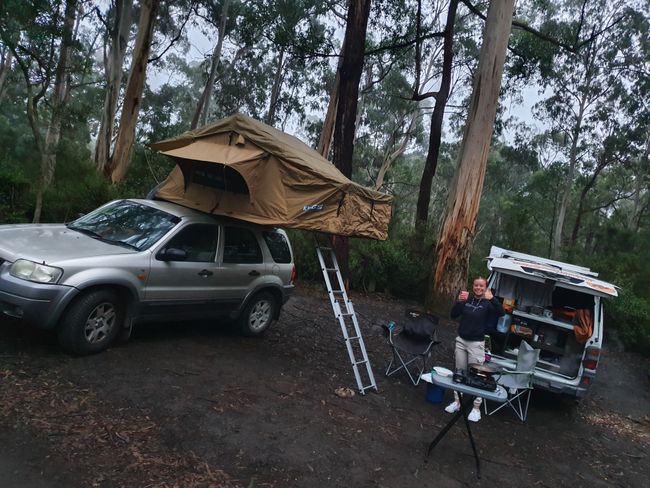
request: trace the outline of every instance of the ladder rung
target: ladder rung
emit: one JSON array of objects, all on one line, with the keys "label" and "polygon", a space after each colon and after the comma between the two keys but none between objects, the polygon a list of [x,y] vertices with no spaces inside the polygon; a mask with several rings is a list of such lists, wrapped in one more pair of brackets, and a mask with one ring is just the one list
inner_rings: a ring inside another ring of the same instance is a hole
[{"label": "ladder rung", "polygon": [[[343,285],[336,257],[331,247],[321,246],[317,243],[316,248],[321,269],[327,290],[330,295],[330,301],[336,318],[340,325],[350,361],[353,367],[354,374],[359,391],[363,395],[367,389],[373,388],[377,389],[375,379],[365,347],[361,332],[359,329],[354,308]],[[365,366],[370,384],[364,386],[360,369],[361,364]],[[343,289],[333,289],[332,275],[335,271],[338,280],[338,284]],[[331,253],[329,261],[324,255],[327,250]],[[348,317],[352,317],[352,323],[349,322]],[[349,336],[350,331],[356,335]],[[359,355],[364,359],[358,360]],[[354,344],[350,341],[359,341]]]}]

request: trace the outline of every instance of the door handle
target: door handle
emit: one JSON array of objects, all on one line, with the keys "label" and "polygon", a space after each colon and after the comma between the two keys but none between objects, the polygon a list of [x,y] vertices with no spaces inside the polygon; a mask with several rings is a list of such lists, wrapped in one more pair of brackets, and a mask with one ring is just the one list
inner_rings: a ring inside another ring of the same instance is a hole
[{"label": "door handle", "polygon": [[208,269],[204,269],[197,274],[202,277],[207,277],[213,275],[213,272],[206,270]]},{"label": "door handle", "polygon": [[258,272],[259,271],[253,270],[248,273],[249,276],[260,276],[260,273]]}]

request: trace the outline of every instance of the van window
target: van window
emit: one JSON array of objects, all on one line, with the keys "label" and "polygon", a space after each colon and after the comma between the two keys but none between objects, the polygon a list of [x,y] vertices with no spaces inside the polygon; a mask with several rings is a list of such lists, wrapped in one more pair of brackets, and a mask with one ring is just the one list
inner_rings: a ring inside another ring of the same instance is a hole
[{"label": "van window", "polygon": [[277,263],[291,263],[291,254],[289,245],[284,235],[278,232],[263,232],[262,235],[271,253],[273,260]]},{"label": "van window", "polygon": [[175,236],[171,239],[165,247],[181,249],[187,253],[186,261],[193,262],[214,262],[217,248],[218,226],[206,224],[193,224],[184,228]]},{"label": "van window", "polygon": [[263,259],[262,252],[256,237],[253,232],[247,229],[235,227],[225,227],[225,234],[223,263],[239,263],[243,264],[262,263]]}]

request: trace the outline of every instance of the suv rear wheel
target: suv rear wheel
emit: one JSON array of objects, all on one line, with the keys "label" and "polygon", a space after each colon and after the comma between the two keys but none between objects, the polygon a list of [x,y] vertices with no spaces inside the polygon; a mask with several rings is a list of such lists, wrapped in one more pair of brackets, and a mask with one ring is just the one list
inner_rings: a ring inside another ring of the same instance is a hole
[{"label": "suv rear wheel", "polygon": [[260,292],[253,297],[246,306],[239,318],[239,328],[241,333],[247,336],[254,336],[262,334],[270,325],[275,315],[277,307],[277,299],[269,292]]},{"label": "suv rear wheel", "polygon": [[118,294],[110,290],[95,290],[81,296],[74,301],[59,325],[58,336],[61,346],[69,353],[83,355],[100,352],[107,348],[114,339],[123,325],[125,314],[125,307],[122,299]]}]

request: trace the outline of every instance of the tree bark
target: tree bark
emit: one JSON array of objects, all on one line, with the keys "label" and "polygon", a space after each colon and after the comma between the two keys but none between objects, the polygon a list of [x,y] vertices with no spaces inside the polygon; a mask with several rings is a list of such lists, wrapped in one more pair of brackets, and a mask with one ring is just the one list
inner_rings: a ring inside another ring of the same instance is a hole
[{"label": "tree bark", "polygon": [[109,172],[112,182],[117,183],[122,181],[128,169],[134,146],[136,124],[141,104],[141,99],[146,77],[146,68],[153,35],[154,25],[159,4],[159,0],[143,0],[141,7],[141,13],[138,28],[138,33],[134,49],[132,63],[126,90],[114,152],[111,158]]},{"label": "tree bark", "polygon": [[551,252],[551,258],[556,260],[560,258],[562,243],[562,236],[566,214],[569,204],[572,189],[577,169],[578,142],[580,138],[586,103],[586,95],[583,95],[580,103],[575,125],[572,131],[572,142],[569,154],[569,169],[567,177],[560,193],[562,195],[554,228],[553,233]]},{"label": "tree bark", "polygon": [[330,92],[330,96],[328,106],[321,133],[317,150],[327,160],[333,136],[338,104],[338,93],[340,81],[340,68],[342,64],[342,57],[340,57],[335,77],[334,84]]},{"label": "tree bark", "polygon": [[[343,59],[340,72],[339,94],[333,140],[333,158],[335,166],[348,178],[352,178],[352,162],[359,84],[363,67],[366,33],[371,0],[350,0],[348,9],[346,29],[343,45]],[[332,243],[345,282],[349,284],[349,246],[347,237],[337,236]]]},{"label": "tree bark", "polygon": [[446,104],[450,93],[452,70],[454,24],[459,0],[450,0],[444,32],[443,53],[443,63],[441,83],[439,90],[435,95],[435,104],[432,116],[428,152],[420,184],[416,209],[416,234],[423,239],[427,225],[432,183],[437,167],[442,134],[442,128]]},{"label": "tree bark", "polygon": [[284,60],[285,52],[284,47],[281,47],[278,57],[275,78],[272,86],[268,112],[265,121],[268,125],[273,125],[276,115],[277,106],[281,90],[284,73]]},{"label": "tree bark", "polygon": [[495,118],[508,40],[511,28],[514,0],[491,1],[488,11],[475,81],[466,125],[460,150],[458,166],[452,183],[436,249],[436,260],[433,270],[433,277],[427,302],[427,306],[432,309],[440,309],[448,307],[459,291],[466,286],[469,261],[484,180],[488,155]]},{"label": "tree bark", "polygon": [[199,123],[203,126],[207,123],[207,118],[209,113],[212,96],[212,92],[216,78],[216,74],[220,61],[228,16],[228,11],[230,4],[230,0],[224,0],[220,19],[218,35],[218,41],[213,51],[209,76],[197,106],[191,125],[191,129],[195,129]]},{"label": "tree bark", "polygon": [[10,72],[13,58],[11,51],[8,47],[3,47],[0,51],[0,101],[1,103],[4,94],[6,90],[4,90],[7,77]]},{"label": "tree bark", "polygon": [[607,147],[605,147],[600,157],[597,165],[592,175],[583,188],[580,196],[576,219],[574,225],[569,246],[572,252],[575,252],[575,247],[580,229],[582,224],[582,217],[584,213],[584,206],[587,194],[594,185],[597,178],[604,168],[611,162],[610,153]]},{"label": "tree bark", "polygon": [[41,153],[41,173],[37,191],[35,207],[33,217],[33,223],[40,222],[44,192],[51,185],[56,166],[56,154],[60,138],[63,113],[66,103],[68,91],[67,74],[67,68],[73,42],[73,31],[75,22],[77,5],[76,0],[67,0],[66,3],[62,42],[56,67],[51,106],[51,116]]},{"label": "tree bark", "polygon": [[408,126],[398,146],[393,151],[389,152],[392,148],[389,147],[380,167],[375,180],[374,189],[379,190],[383,185],[385,174],[392,165],[405,151],[411,138],[413,130],[416,124],[418,116],[418,112],[416,110],[412,115],[409,121]]},{"label": "tree bark", "polygon": [[131,24],[133,0],[116,0],[114,23],[109,33],[110,45],[108,55],[105,60],[106,88],[104,104],[95,151],[95,163],[98,172],[106,175],[112,140],[123,71],[124,58],[129,38],[129,32]]}]

